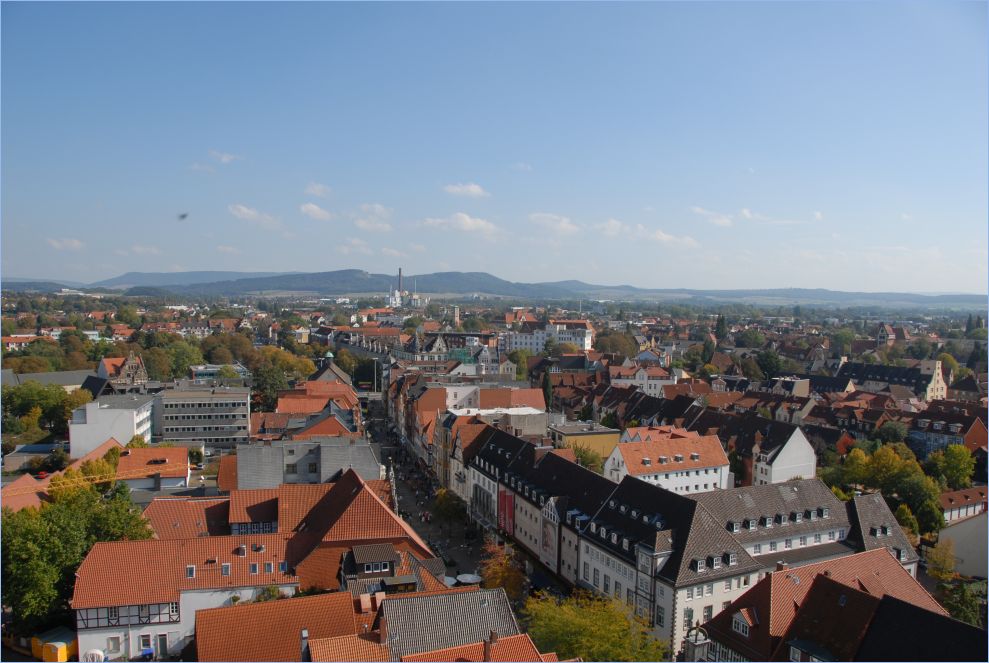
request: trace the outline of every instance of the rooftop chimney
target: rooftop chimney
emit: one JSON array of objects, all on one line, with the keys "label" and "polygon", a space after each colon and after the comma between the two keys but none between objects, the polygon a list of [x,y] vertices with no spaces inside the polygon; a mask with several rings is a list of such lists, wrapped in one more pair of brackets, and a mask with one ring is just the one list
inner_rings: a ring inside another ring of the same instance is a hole
[{"label": "rooftop chimney", "polygon": [[779,571],[783,571],[787,570],[789,566],[787,562],[779,561],[778,561],[776,566],[776,570]]},{"label": "rooftop chimney", "polygon": [[310,661],[311,659],[309,649],[309,632],[307,628],[302,628],[300,636],[300,649],[301,653],[300,657],[300,661]]},{"label": "rooftop chimney", "polygon": [[383,645],[387,645],[388,636],[387,625],[387,621],[384,615],[382,615],[379,620],[379,643]]},{"label": "rooftop chimney", "polygon": [[488,639],[483,641],[483,661],[488,662],[492,661],[492,651],[495,644],[497,644],[498,638],[497,632],[492,630]]}]

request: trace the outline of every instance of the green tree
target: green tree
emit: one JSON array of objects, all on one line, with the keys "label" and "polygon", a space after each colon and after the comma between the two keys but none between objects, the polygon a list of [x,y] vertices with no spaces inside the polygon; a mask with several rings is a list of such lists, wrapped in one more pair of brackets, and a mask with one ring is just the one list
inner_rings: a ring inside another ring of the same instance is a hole
[{"label": "green tree", "polygon": [[727,337],[728,333],[727,325],[726,320],[724,316],[719,314],[716,321],[715,330],[715,335],[719,342],[723,340]]},{"label": "green tree", "polygon": [[449,536],[451,526],[458,523],[462,523],[466,517],[466,509],[464,504],[457,496],[454,492],[445,488],[441,488],[436,492],[434,504],[434,510],[436,515],[445,526]]},{"label": "green tree", "polygon": [[768,349],[759,352],[756,357],[756,361],[760,369],[767,379],[774,377],[780,373],[783,367],[783,360],[775,350]]},{"label": "green tree", "polygon": [[934,548],[928,551],[926,557],[928,565],[928,575],[943,582],[949,580],[954,577],[955,561],[953,540],[948,539],[944,539],[937,544]]},{"label": "green tree", "polygon": [[238,379],[240,376],[236,370],[230,364],[224,364],[217,372],[217,379]]},{"label": "green tree", "polygon": [[126,443],[126,448],[145,448],[149,447],[149,445],[142,434],[136,434]]},{"label": "green tree", "polygon": [[520,381],[524,381],[528,379],[528,360],[531,354],[528,350],[520,349],[508,354],[508,358],[516,365],[516,379]]},{"label": "green tree", "polygon": [[555,651],[561,660],[581,659],[587,661],[661,661],[670,658],[666,643],[651,636],[648,624],[636,616],[620,600],[596,596],[578,589],[571,597],[560,600],[550,594],[540,593],[528,599],[523,612],[530,636],[541,651]]},{"label": "green tree", "polygon": [[972,591],[969,583],[960,582],[952,586],[941,586],[941,604],[954,618],[979,628],[984,628],[981,603],[977,595]]},{"label": "green tree", "polygon": [[269,585],[264,587],[255,595],[254,602],[256,603],[269,601],[278,599],[281,595],[280,591],[277,585]]},{"label": "green tree", "polygon": [[735,340],[736,346],[750,348],[760,348],[764,346],[766,341],[764,335],[756,329],[750,328],[736,335]]},{"label": "green tree", "polygon": [[950,488],[954,490],[962,489],[971,486],[971,480],[976,464],[975,458],[964,445],[953,444],[947,446],[943,452],[943,458],[942,473],[945,477]]},{"label": "green tree", "polygon": [[620,428],[618,420],[616,414],[613,412],[608,412],[603,416],[602,416],[600,421],[601,425],[607,428],[616,429]]},{"label": "green tree", "polygon": [[592,449],[582,445],[576,444],[571,447],[573,451],[578,464],[599,474],[602,474],[603,468],[604,460],[600,454]]},{"label": "green tree", "polygon": [[357,366],[357,362],[353,355],[346,349],[340,349],[336,354],[334,358],[334,363],[343,371],[352,376]]},{"label": "green tree", "polygon": [[887,421],[877,430],[878,439],[885,443],[903,442],[906,438],[907,434],[907,429],[906,425],[900,422],[891,421]]},{"label": "green tree", "polygon": [[515,556],[514,550],[510,544],[500,545],[490,536],[485,542],[482,553],[483,557],[480,563],[480,574],[483,579],[483,585],[487,588],[493,588],[500,587],[504,589],[508,598],[514,602],[522,599],[524,588],[524,575]]},{"label": "green tree", "polygon": [[185,341],[179,341],[168,346],[166,351],[170,359],[171,371],[173,377],[183,377],[188,376],[190,366],[204,364],[204,359],[202,354],[198,348]]},{"label": "green tree", "polygon": [[899,525],[900,525],[912,535],[915,537],[920,533],[918,521],[906,503],[901,503],[897,508],[894,515]]},{"label": "green tree", "polygon": [[35,632],[70,619],[71,612],[68,602],[72,595],[76,571],[93,544],[102,541],[146,539],[151,537],[151,529],[125,491],[115,491],[105,500],[78,472],[72,472],[76,485],[71,489],[54,490],[57,485],[53,479],[50,495],[53,501],[42,505],[40,509],[29,508],[14,512],[4,508],[2,516],[2,604],[18,608],[11,613],[14,630],[23,633]]},{"label": "green tree", "polygon": [[277,403],[277,392],[288,388],[288,382],[285,372],[269,364],[264,364],[254,372],[253,388],[259,399],[263,410],[273,411]]}]

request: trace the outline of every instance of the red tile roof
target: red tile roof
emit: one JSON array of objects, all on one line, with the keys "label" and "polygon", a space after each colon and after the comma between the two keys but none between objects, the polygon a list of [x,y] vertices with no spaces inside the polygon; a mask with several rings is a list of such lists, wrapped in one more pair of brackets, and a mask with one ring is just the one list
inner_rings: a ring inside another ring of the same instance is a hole
[{"label": "red tile roof", "polygon": [[189,474],[188,451],[185,447],[144,447],[146,448],[125,449],[120,456],[117,469],[117,479],[132,479],[159,475],[164,478],[187,478]]},{"label": "red tile roof", "polygon": [[238,484],[237,471],[237,459],[235,455],[220,456],[217,478],[217,487],[220,492],[229,492],[237,489]]},{"label": "red tile roof", "polygon": [[479,392],[479,408],[484,409],[489,408],[531,407],[541,410],[546,410],[545,398],[542,390],[529,388],[522,389],[500,388],[481,388]]},{"label": "red tile roof", "polygon": [[[942,614],[948,614],[892,555],[886,547],[830,560],[770,573],[704,626],[719,641],[752,660],[769,660],[779,640],[787,630],[816,576],[828,572],[832,579],[878,597],[889,595],[925,609]],[[747,638],[735,633],[731,626],[734,613],[747,609],[754,619]]]},{"label": "red tile roof", "polygon": [[987,500],[987,488],[983,486],[947,492],[940,494],[939,500],[942,510],[948,510],[953,509],[970,504],[985,504]]},{"label": "red tile roof", "polygon": [[480,642],[405,656],[399,659],[403,662],[467,661],[492,661],[519,662],[556,660],[555,655],[546,655],[554,658],[545,658],[538,650],[528,634],[523,633],[518,635],[500,637],[491,648],[490,658],[484,658],[484,643]]},{"label": "red tile roof", "polygon": [[[729,462],[717,435],[703,436],[680,436],[679,435],[653,436],[650,441],[621,443],[616,446],[625,464],[627,472],[633,476],[650,475],[662,472],[686,470],[701,468],[727,466]],[[644,463],[646,459],[650,460],[648,465]],[[660,459],[665,458],[665,463]]]},{"label": "red tile roof", "polygon": [[310,640],[310,657],[312,662],[362,662],[389,661],[393,660],[390,650],[385,646],[379,643],[377,634],[358,634]]},{"label": "red tile roof", "polygon": [[229,523],[274,522],[278,520],[278,501],[279,489],[273,489],[232,490],[230,494]]},{"label": "red tile roof", "polygon": [[221,608],[201,610],[196,613],[196,636],[197,658],[201,661],[299,661],[302,657],[300,636],[303,628],[308,629],[310,641],[322,639],[356,634],[353,599],[350,594],[337,592],[308,597],[295,598]]},{"label": "red tile roof", "polygon": [[[96,607],[134,605],[179,601],[180,591],[198,589],[224,589],[298,583],[298,577],[278,572],[278,563],[286,559],[286,536],[278,534],[212,536],[184,539],[102,542],[95,544],[79,567],[72,604],[73,609]],[[189,564],[196,566],[194,578],[186,578],[186,568]],[[225,562],[231,565],[230,576],[221,575],[221,567]],[[264,573],[264,561],[273,563],[273,573]],[[246,546],[246,556],[239,556],[235,552],[240,545]],[[254,544],[264,545],[264,552],[253,551]],[[258,573],[250,573],[251,563],[258,564]]]},{"label": "red tile roof", "polygon": [[158,539],[171,539],[194,538],[200,536],[221,536],[230,534],[229,519],[230,501],[226,498],[155,497],[143,514],[150,524]]}]

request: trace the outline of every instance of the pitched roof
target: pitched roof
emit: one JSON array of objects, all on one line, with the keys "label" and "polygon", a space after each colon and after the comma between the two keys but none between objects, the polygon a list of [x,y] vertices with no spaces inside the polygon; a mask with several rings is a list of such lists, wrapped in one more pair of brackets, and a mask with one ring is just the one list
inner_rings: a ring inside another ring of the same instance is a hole
[{"label": "pitched roof", "polygon": [[48,501],[47,481],[42,482],[37,480],[29,474],[24,474],[12,482],[3,486],[0,496],[0,506],[16,511],[30,507],[40,509],[42,502]]},{"label": "pitched roof", "polygon": [[142,448],[126,449],[121,453],[118,463],[117,472],[118,478],[127,479],[133,479],[143,477],[151,477],[159,475],[164,478],[186,478],[189,474],[188,451],[185,447],[146,447]]},{"label": "pitched roof", "polygon": [[313,640],[309,641],[310,653],[310,660],[314,662],[362,662],[389,661],[393,660],[391,653],[387,647],[379,643],[377,634],[354,634]]},{"label": "pitched roof", "polygon": [[985,486],[978,486],[971,488],[953,491],[944,492],[939,495],[939,501],[943,510],[948,510],[953,509],[970,504],[984,504],[987,499],[987,490]]},{"label": "pitched roof", "polygon": [[279,489],[251,489],[249,490],[231,490],[229,498],[229,523],[274,522],[278,521],[278,503]]},{"label": "pitched roof", "polygon": [[193,538],[201,536],[221,536],[230,534],[229,517],[230,501],[226,498],[155,497],[142,514],[148,520],[158,539],[170,539]]},{"label": "pitched roof", "polygon": [[484,641],[404,656],[400,660],[404,662],[467,661],[481,662],[490,661],[521,662],[555,660],[555,658],[546,658],[540,653],[527,633],[503,637],[499,636],[497,640],[491,647],[490,658],[485,658]]},{"label": "pitched roof", "polygon": [[[827,520],[836,528],[849,526],[849,521],[845,506],[819,478],[809,479],[798,479],[778,484],[757,485],[692,494],[687,497],[704,505],[716,519],[722,529],[728,529],[729,523],[739,523],[739,531],[733,536],[743,544],[765,540],[766,528],[761,518],[783,516],[787,535],[797,535],[819,531],[822,525],[816,519],[825,517],[819,509],[828,508]],[[756,520],[756,527],[750,530],[742,525],[745,520]],[[771,528],[779,529],[781,523],[775,521]],[[792,515],[799,514],[800,522]]]},{"label": "pitched roof", "polygon": [[[213,536],[182,539],[101,542],[94,545],[78,569],[72,605],[73,609],[172,602],[179,600],[179,593],[184,590],[234,588],[273,584],[296,584],[299,578],[278,571],[278,562],[286,560],[286,536],[277,534]],[[120,582],[125,569],[128,578],[144,578],[142,582]],[[196,567],[194,579],[186,577],[186,568],[189,564]],[[263,573],[263,562],[273,562],[273,573]],[[228,576],[221,575],[221,566],[224,562],[232,566]],[[241,556],[235,553],[239,545],[246,545],[247,555]],[[264,545],[264,552],[253,551],[254,544]],[[258,564],[258,573],[250,573],[251,563]]]},{"label": "pitched roof", "polygon": [[849,531],[847,541],[864,550],[871,550],[885,547],[895,554],[901,554],[903,563],[916,562],[919,558],[880,492],[853,496],[852,500],[846,503],[852,527]]},{"label": "pitched roof", "polygon": [[[715,639],[752,660],[768,660],[774,651],[779,638],[783,636],[817,575],[828,572],[831,578],[853,588],[859,589],[875,596],[890,595],[912,603],[926,609],[945,614],[944,610],[904,567],[885,550],[872,550],[812,564],[773,572],[767,575],[704,626]],[[732,629],[731,622],[735,613],[744,608],[756,617],[756,623],[750,628],[748,637],[741,636]]]},{"label": "pitched roof", "polygon": [[390,596],[383,601],[381,613],[387,620],[387,645],[396,657],[482,641],[493,631],[505,636],[517,635],[521,632],[503,588],[464,592],[445,592],[428,595]]},{"label": "pitched roof", "polygon": [[353,597],[348,593],[328,593],[315,596],[288,599],[196,611],[196,644],[198,661],[298,661],[302,659],[301,632],[303,628],[308,629],[311,649],[313,640],[357,634]]},{"label": "pitched roof", "polygon": [[237,457],[234,455],[225,455],[220,457],[217,478],[217,487],[220,492],[230,492],[237,489],[238,484],[237,463]]},{"label": "pitched roof", "polygon": [[869,624],[869,628],[856,653],[856,661],[986,661],[986,631],[952,618],[942,613],[933,612],[887,594],[881,600]]},{"label": "pitched roof", "polygon": [[627,472],[635,476],[656,474],[657,472],[690,470],[696,468],[728,466],[728,459],[717,436],[695,436],[680,436],[670,435],[664,436],[654,435],[650,441],[621,443],[616,446],[625,464]]}]

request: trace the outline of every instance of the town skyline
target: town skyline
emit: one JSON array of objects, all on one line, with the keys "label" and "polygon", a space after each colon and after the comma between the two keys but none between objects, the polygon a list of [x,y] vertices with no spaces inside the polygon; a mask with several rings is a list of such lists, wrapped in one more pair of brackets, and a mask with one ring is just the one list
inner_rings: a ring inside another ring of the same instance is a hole
[{"label": "town skyline", "polygon": [[707,4],[499,6],[477,5],[305,5],[275,8],[265,5],[4,5],[3,277],[64,279],[89,283],[130,271],[226,270],[315,272],[351,268],[375,272],[483,271],[516,282],[580,281],[647,288],[821,288],[859,292],[984,293],[987,278],[985,4],[795,5]]}]

